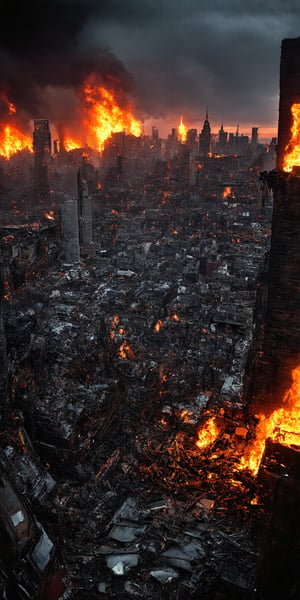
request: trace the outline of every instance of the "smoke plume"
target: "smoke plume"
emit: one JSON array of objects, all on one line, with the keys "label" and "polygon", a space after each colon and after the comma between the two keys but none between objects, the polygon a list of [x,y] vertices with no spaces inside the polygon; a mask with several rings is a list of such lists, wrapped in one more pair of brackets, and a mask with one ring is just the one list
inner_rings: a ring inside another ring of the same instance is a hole
[{"label": "smoke plume", "polygon": [[132,86],[132,79],[122,63],[109,48],[97,44],[97,49],[82,44],[80,35],[85,26],[106,9],[106,3],[95,0],[27,0],[21,9],[19,0],[4,0],[1,7],[0,66],[0,87],[2,94],[0,101],[0,119],[8,115],[7,104],[3,99],[7,98],[16,105],[19,118],[24,124],[33,118],[48,118],[56,123],[76,120],[77,94],[85,78],[94,72],[106,87],[130,93]]}]

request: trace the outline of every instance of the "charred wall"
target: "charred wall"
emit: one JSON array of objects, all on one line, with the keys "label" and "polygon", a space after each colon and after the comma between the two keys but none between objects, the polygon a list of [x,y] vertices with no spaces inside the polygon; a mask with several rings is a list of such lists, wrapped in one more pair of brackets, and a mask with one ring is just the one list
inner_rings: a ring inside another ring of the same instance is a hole
[{"label": "charred wall", "polygon": [[300,228],[299,216],[300,208],[300,177],[281,172],[276,175],[274,182],[274,205],[272,223],[272,232],[269,267],[266,281],[267,295],[263,328],[263,332],[258,332],[262,340],[261,346],[255,358],[255,367],[252,373],[252,394],[258,403],[271,409],[282,400],[285,390],[291,385],[291,371],[300,363],[300,315],[299,311],[300,301],[300,269],[299,250]]},{"label": "charred wall", "polygon": [[284,39],[282,43],[281,52],[280,75],[280,90],[279,113],[278,138],[277,163],[277,169],[282,169],[285,150],[289,142],[292,123],[291,106],[295,103],[300,103],[300,37],[293,39]]}]

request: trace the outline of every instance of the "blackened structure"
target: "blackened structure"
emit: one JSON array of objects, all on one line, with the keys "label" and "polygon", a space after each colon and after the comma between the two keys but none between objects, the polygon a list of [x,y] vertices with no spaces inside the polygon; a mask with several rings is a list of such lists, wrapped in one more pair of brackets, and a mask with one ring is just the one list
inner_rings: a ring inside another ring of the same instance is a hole
[{"label": "blackened structure", "polygon": [[50,192],[48,173],[48,161],[51,154],[51,136],[49,126],[49,121],[46,119],[36,119],[34,122],[33,143],[34,157],[34,193],[35,201],[42,203],[48,200]]},{"label": "blackened structure", "polygon": [[278,136],[277,165],[277,169],[283,169],[283,159],[286,147],[290,139],[292,122],[291,106],[295,103],[300,103],[300,37],[293,39],[286,39],[282,40],[280,71],[280,92],[279,113]]},{"label": "blackened structure", "polygon": [[206,117],[203,126],[202,130],[199,137],[199,152],[201,156],[208,156],[209,152],[210,152],[211,134],[211,129],[210,124],[208,120],[208,111],[206,111]]},{"label": "blackened structure", "polygon": [[295,167],[290,175],[282,170],[285,149],[291,136],[291,105],[296,102],[300,104],[300,38],[296,39],[283,40],[282,44],[280,78],[280,94],[277,171],[267,175],[269,185],[273,186],[274,198],[270,258],[267,282],[266,313],[263,326],[262,345],[256,360],[256,373],[253,379],[254,396],[265,410],[274,408],[274,404],[281,404],[284,393],[291,383],[291,371],[300,364],[300,259],[299,255],[300,239],[300,174]]}]

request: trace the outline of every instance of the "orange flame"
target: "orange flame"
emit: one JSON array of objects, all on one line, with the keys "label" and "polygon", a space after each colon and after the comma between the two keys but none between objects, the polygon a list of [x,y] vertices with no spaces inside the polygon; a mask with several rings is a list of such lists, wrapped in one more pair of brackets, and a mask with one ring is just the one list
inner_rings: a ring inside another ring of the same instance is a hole
[{"label": "orange flame", "polygon": [[158,320],[154,328],[156,332],[159,332],[161,328],[163,325],[162,321],[160,320]]},{"label": "orange flame", "polygon": [[45,217],[49,220],[55,220],[54,213],[54,211],[50,210],[52,211],[46,212],[45,213]]},{"label": "orange flame", "polygon": [[18,127],[13,117],[16,113],[16,107],[7,97],[5,93],[1,90],[0,95],[0,99],[7,105],[8,115],[11,119],[6,123],[2,123],[0,126],[0,155],[8,159],[15,153],[26,148],[32,151],[32,139],[28,136],[22,133],[22,132]]},{"label": "orange flame", "polygon": [[223,198],[226,198],[231,195],[232,191],[230,186],[226,186],[224,189],[223,194]]},{"label": "orange flame", "polygon": [[134,359],[135,357],[133,352],[129,344],[125,340],[119,349],[119,356],[124,359]]},{"label": "orange flame", "polygon": [[[135,136],[140,136],[142,132],[140,123],[133,117],[130,106],[123,101],[118,103],[115,93],[96,83],[96,78],[92,76],[84,83],[79,114],[81,118],[81,132],[78,136],[78,125],[74,136],[72,130],[67,132],[63,140],[63,147],[67,152],[87,146],[99,152],[103,150],[105,141],[114,133],[124,131]],[[12,154],[25,148],[32,150],[32,140],[20,130],[14,121],[0,124],[0,155],[10,158]],[[10,119],[14,119],[16,112],[16,108],[13,103],[8,100],[4,93],[0,92],[0,99],[6,103]]]},{"label": "orange flame", "polygon": [[118,325],[120,320],[120,319],[118,315],[115,315],[112,321],[112,326],[115,330]]},{"label": "orange flame", "polygon": [[172,318],[172,320],[177,322],[181,320],[180,319],[176,313],[174,313],[171,318]]},{"label": "orange flame", "polygon": [[284,406],[274,411],[268,418],[263,414],[259,414],[259,422],[256,431],[256,438],[246,450],[245,455],[241,458],[240,469],[250,469],[255,476],[258,472],[262,456],[264,451],[267,437],[284,445],[293,445],[300,446],[300,366],[292,371],[293,382],[290,389],[286,393],[283,399]]},{"label": "orange flame", "polygon": [[178,129],[179,138],[181,142],[185,142],[186,141],[187,133],[187,129],[183,122],[182,117],[181,115],[181,121],[179,126]]},{"label": "orange flame", "polygon": [[300,166],[300,104],[296,103],[291,106],[291,111],[293,118],[293,123],[291,129],[291,138],[288,144],[285,149],[286,153],[285,158],[284,156],[283,170],[287,172],[291,172],[294,166]]},{"label": "orange flame", "polygon": [[0,126],[0,155],[8,159],[15,153],[25,149],[26,148],[32,152],[32,141],[30,137],[22,133],[17,127],[13,125],[6,124]]},{"label": "orange flame", "polygon": [[77,139],[77,141],[68,136],[64,140],[64,147],[67,152],[68,150],[68,152],[82,147],[84,145],[79,141]]},{"label": "orange flame", "polygon": [[110,338],[113,340],[115,336],[115,331],[119,323],[120,319],[118,315],[115,315],[113,319],[111,324],[112,330],[110,332]]},{"label": "orange flame", "polygon": [[131,134],[137,136],[141,136],[141,128],[139,123],[132,115],[129,109],[122,109],[118,104],[113,93],[102,86],[95,84],[92,77],[86,83],[84,89],[84,105],[85,120],[84,124],[87,131],[87,142],[90,147],[99,151],[103,150],[105,140],[110,137],[112,133],[121,132],[125,130]]},{"label": "orange flame", "polygon": [[220,430],[216,423],[216,417],[211,417],[198,432],[198,440],[195,442],[199,449],[203,449],[211,445],[216,439],[220,431]]}]

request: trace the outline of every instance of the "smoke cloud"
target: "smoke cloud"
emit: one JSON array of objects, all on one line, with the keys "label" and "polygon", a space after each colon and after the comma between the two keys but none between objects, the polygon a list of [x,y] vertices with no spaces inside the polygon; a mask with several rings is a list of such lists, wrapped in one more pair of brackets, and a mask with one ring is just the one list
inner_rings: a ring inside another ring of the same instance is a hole
[{"label": "smoke cloud", "polygon": [[77,94],[86,77],[95,72],[101,82],[109,88],[130,94],[133,86],[132,78],[122,63],[107,46],[98,41],[97,48],[80,43],[80,34],[87,24],[97,17],[109,11],[109,3],[95,0],[27,0],[21,9],[19,0],[5,0],[1,7],[0,68],[0,87],[2,94],[0,101],[0,119],[8,114],[6,97],[16,105],[19,119],[24,123],[33,118],[49,118],[57,123],[76,120],[78,105]]}]

